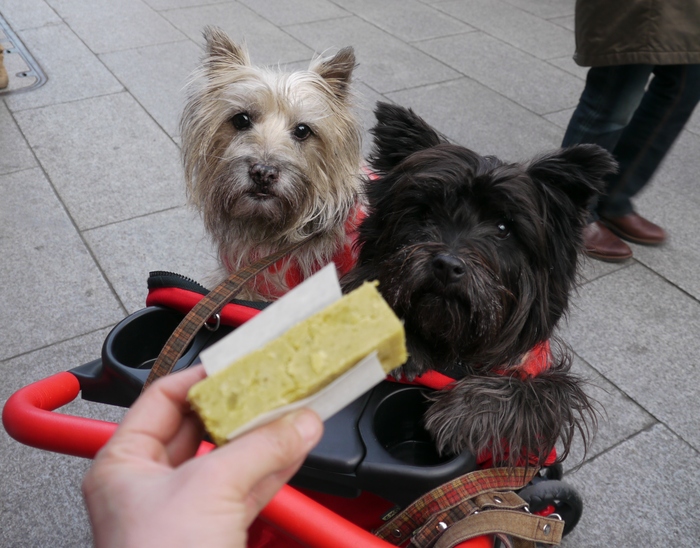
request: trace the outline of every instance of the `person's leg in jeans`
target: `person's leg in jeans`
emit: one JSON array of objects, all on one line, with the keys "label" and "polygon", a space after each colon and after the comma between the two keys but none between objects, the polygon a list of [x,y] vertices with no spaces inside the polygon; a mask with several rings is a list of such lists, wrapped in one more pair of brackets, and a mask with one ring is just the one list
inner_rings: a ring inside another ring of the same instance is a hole
[{"label": "person's leg in jeans", "polygon": [[654,75],[644,96],[632,119],[623,132],[613,152],[619,163],[619,173],[609,179],[608,195],[602,198],[598,209],[601,216],[607,218],[618,218],[634,212],[631,200],[650,180],[684,127],[700,99],[700,65],[666,65],[654,67]]},{"label": "person's leg in jeans", "polygon": [[[645,87],[654,67],[649,65],[621,65],[617,66],[592,67],[587,74],[586,84],[577,107],[572,116],[563,139],[562,146],[566,147],[578,144],[590,143],[597,144],[613,153],[625,128],[630,122],[644,95]],[[591,220],[597,220],[597,202],[591,206]]]},{"label": "person's leg in jeans", "polygon": [[[577,107],[571,118],[562,143],[564,147],[585,143],[595,143],[612,152],[643,97],[645,88],[653,67],[646,65],[621,65],[623,66],[595,67],[589,69],[584,90]],[[632,256],[631,248],[599,221],[597,211],[598,202],[594,201],[590,207],[589,223],[584,230],[583,236],[586,253],[590,256],[602,260],[614,262],[624,261]]]}]

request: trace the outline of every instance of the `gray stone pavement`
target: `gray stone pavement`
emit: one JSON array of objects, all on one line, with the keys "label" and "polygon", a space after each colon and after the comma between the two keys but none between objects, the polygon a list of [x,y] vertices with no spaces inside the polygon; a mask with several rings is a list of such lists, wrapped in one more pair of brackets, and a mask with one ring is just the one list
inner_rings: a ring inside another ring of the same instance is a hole
[{"label": "gray stone pavement", "polygon": [[[182,86],[201,55],[201,30],[205,24],[218,24],[238,40],[246,39],[255,62],[305,65],[313,54],[354,45],[359,63],[356,80],[365,125],[372,125],[372,104],[380,98],[411,107],[451,138],[480,152],[516,161],[557,146],[584,84],[585,70],[573,64],[573,0],[240,0],[1,0],[0,13],[46,73],[49,82],[30,92],[0,95],[0,402],[21,386],[98,357],[102,342],[111,325],[144,305],[147,271],[168,268],[201,280],[215,267],[214,255],[196,215],[186,207],[179,156],[178,119],[182,106]],[[563,543],[568,547],[694,547],[700,545],[700,525],[695,512],[700,503],[700,338],[700,240],[693,231],[700,226],[696,208],[700,208],[700,114],[696,113],[648,190],[636,202],[641,213],[670,230],[670,241],[661,248],[634,247],[635,258],[622,266],[587,262],[570,317],[561,332],[576,352],[576,369],[592,380],[592,391],[606,410],[591,451],[584,458],[579,449],[565,462],[566,480],[581,490],[586,509],[578,528]],[[91,537],[78,486],[88,461],[23,447],[0,431],[0,546],[90,546]],[[120,410],[76,400],[66,412],[119,421]]]}]

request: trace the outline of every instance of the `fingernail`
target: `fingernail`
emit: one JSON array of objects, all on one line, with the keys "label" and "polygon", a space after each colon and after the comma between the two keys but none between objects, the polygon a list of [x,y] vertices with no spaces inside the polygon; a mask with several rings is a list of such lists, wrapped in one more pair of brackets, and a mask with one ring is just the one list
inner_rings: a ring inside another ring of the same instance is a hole
[{"label": "fingernail", "polygon": [[293,416],[293,424],[304,441],[311,443],[316,441],[319,436],[321,428],[321,423],[315,414],[306,410],[301,410]]}]

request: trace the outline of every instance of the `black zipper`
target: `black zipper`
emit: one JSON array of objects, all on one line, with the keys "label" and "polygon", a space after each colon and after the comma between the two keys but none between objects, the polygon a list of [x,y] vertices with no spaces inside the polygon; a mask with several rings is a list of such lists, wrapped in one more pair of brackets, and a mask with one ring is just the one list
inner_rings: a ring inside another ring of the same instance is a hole
[{"label": "black zipper", "polygon": [[[160,288],[178,288],[194,292],[203,295],[208,294],[210,290],[194,280],[181,274],[167,271],[153,271],[148,274],[147,286],[149,290]],[[253,301],[234,299],[231,302],[259,310],[263,309],[270,304],[269,302]]]}]

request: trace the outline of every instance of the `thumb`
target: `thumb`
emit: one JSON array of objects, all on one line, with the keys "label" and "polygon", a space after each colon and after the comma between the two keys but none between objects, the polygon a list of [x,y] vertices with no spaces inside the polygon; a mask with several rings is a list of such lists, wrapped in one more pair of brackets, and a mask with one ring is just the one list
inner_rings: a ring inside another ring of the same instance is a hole
[{"label": "thumb", "polygon": [[301,465],[306,456],[321,438],[323,431],[323,424],[317,414],[307,408],[290,414],[256,429],[232,441],[209,454],[212,460],[216,459],[217,469],[224,469],[229,480],[227,484],[233,487],[242,502],[253,496],[259,511],[293,475]]}]

